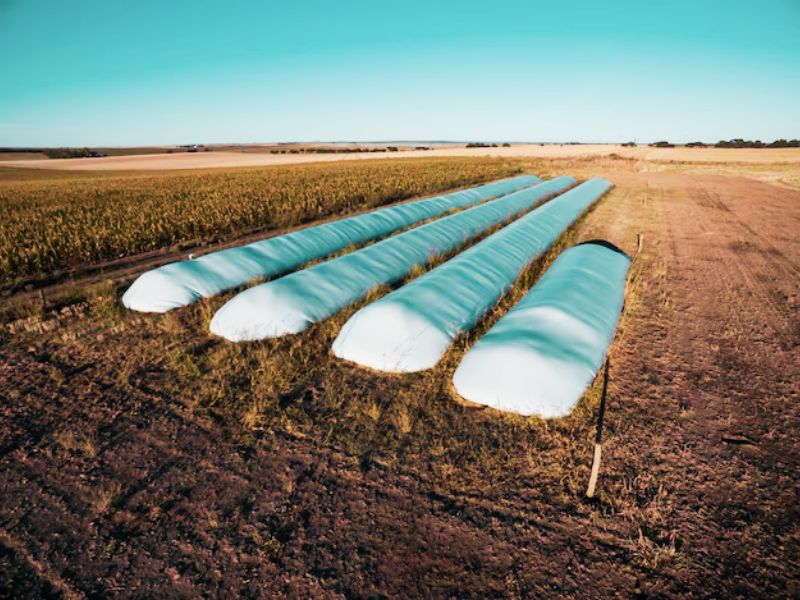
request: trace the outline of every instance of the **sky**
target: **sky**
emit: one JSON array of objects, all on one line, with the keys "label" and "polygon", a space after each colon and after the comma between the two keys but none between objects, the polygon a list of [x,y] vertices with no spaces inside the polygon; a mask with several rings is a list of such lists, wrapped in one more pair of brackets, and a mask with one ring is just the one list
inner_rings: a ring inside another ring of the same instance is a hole
[{"label": "sky", "polygon": [[739,137],[751,139],[800,138],[800,0],[482,0],[322,1],[312,0],[135,0],[0,0],[0,146],[81,146],[293,141],[394,140],[522,141],[548,142],[709,141]]}]

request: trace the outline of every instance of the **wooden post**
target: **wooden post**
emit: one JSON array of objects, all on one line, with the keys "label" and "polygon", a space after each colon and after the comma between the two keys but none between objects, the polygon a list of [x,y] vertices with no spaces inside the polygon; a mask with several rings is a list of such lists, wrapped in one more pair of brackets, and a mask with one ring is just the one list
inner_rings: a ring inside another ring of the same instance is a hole
[{"label": "wooden post", "polygon": [[606,398],[609,375],[610,362],[608,358],[605,363],[603,385],[595,440],[593,461],[586,495],[589,499],[594,497],[600,467],[602,450],[602,433],[606,403]]},{"label": "wooden post", "polygon": [[641,233],[637,233],[637,249],[636,253],[638,254],[641,252],[643,245],[643,236]]}]

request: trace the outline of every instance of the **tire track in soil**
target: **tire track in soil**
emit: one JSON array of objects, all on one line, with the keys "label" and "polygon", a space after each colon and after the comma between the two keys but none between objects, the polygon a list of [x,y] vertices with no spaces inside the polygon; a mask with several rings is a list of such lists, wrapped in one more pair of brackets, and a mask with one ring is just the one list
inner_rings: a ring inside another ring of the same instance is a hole
[{"label": "tire track in soil", "polygon": [[[719,553],[700,557],[699,563],[718,575],[732,593],[760,594],[770,589],[741,577],[739,570],[741,563],[758,564],[767,573],[774,558],[783,554],[774,538],[799,515],[789,499],[798,492],[797,483],[787,479],[798,459],[794,437],[785,424],[798,421],[797,405],[775,402],[774,394],[791,398],[791,386],[774,385],[786,373],[797,383],[797,364],[790,353],[797,345],[797,315],[789,304],[776,302],[776,296],[796,282],[796,266],[755,230],[762,225],[756,214],[750,226],[735,215],[743,203],[769,199],[769,185],[750,185],[753,196],[731,195],[720,182],[707,183],[671,193],[674,206],[669,212],[670,237],[676,241],[669,259],[674,287],[681,289],[667,344],[677,364],[686,374],[691,416],[680,435],[708,471],[704,478],[692,481],[693,492],[703,499],[691,509],[704,507],[710,512],[700,521],[689,512],[679,516],[686,530],[698,529],[719,545]],[[800,198],[800,194],[782,191],[785,211],[790,215]],[[731,532],[734,527],[759,537],[746,543]],[[783,583],[772,581],[771,593],[783,593],[790,573],[784,573]],[[722,440],[732,437],[754,442],[733,448]],[[747,245],[748,252],[740,252],[741,245]],[[748,524],[758,523],[759,530]]]},{"label": "tire track in soil", "polygon": [[[719,261],[727,267],[735,266],[737,270],[735,278],[721,269],[714,272],[729,289],[732,281],[744,281],[750,293],[761,299],[762,305],[771,311],[776,334],[790,334],[797,321],[776,298],[774,287],[775,282],[800,281],[800,269],[765,237],[760,235],[742,219],[738,218],[720,197],[719,193],[707,188],[691,188],[689,192],[695,206],[686,208],[694,213],[691,221],[703,230],[703,234],[694,239],[703,239],[712,232],[704,224],[711,224],[717,229],[727,228],[729,232],[724,232],[725,238],[735,240],[724,246],[710,245],[705,252],[714,253],[710,260]],[[682,260],[693,260],[683,255]]]}]

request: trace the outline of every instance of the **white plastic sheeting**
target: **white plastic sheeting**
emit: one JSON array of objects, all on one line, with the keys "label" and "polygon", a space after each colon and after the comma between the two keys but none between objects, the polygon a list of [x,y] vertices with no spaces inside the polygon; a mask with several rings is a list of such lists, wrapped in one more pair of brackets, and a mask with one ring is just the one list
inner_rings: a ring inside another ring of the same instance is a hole
[{"label": "white plastic sheeting", "polygon": [[246,290],[221,307],[212,320],[210,327],[212,332],[233,341],[255,340],[303,331],[311,324],[330,317],[364,296],[377,286],[397,281],[409,273],[415,265],[426,264],[433,256],[450,251],[492,226],[525,211],[574,184],[572,177],[560,177],[402,233],[359,250]]},{"label": "white plastic sheeting", "polygon": [[539,183],[541,179],[534,176],[524,175],[435,197],[397,205],[271,238],[247,245],[208,254],[193,260],[175,262],[142,274],[125,293],[122,300],[126,307],[137,311],[162,313],[245,284],[254,279],[282,274],[310,261],[327,256],[352,244],[362,243],[391,233],[399,229],[442,214],[452,209],[470,206],[482,201],[507,194]]},{"label": "white plastic sheeting", "polygon": [[506,411],[549,418],[564,416],[571,411],[600,368],[607,349],[613,338],[623,304],[626,278],[630,263],[628,256],[608,243],[596,242],[575,246],[561,254],[532,290],[466,353],[454,375],[453,382],[458,393],[467,400]]},{"label": "white plastic sheeting", "polygon": [[334,355],[374,369],[393,372],[410,372],[431,368],[436,364],[458,334],[471,328],[498,300],[530,262],[542,253],[591,205],[612,186],[606,179],[598,178],[586,182],[543,205],[440,266],[390,294],[362,308],[348,320],[333,345]]}]

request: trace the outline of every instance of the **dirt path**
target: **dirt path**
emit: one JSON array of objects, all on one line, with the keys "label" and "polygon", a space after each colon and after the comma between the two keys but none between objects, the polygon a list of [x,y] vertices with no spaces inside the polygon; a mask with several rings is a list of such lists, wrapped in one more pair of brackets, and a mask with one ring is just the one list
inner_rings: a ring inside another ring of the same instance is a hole
[{"label": "dirt path", "polygon": [[[233,389],[218,364],[200,376],[190,355],[235,361],[241,351],[200,332],[204,311],[161,317],[98,315],[65,322],[52,333],[21,336],[0,347],[0,586],[34,595],[195,597],[199,595],[372,597],[785,597],[800,594],[799,428],[798,271],[800,260],[800,192],[738,177],[624,170],[608,173],[618,186],[576,230],[575,241],[603,236],[631,251],[638,232],[645,238],[613,354],[607,437],[598,502],[582,498],[591,454],[592,409],[546,428],[462,409],[441,395],[426,402],[443,405],[447,422],[420,458],[401,443],[394,462],[380,452],[394,443],[376,434],[373,452],[353,453],[327,417],[323,381],[280,397],[284,425],[246,430],[228,416]],[[331,374],[343,387],[357,377],[369,383],[379,405],[393,389],[413,392],[418,377],[392,381],[338,366]],[[471,424],[476,451],[460,459],[447,449],[464,447],[463,423]],[[199,377],[217,392],[201,407],[190,382]],[[295,358],[310,363],[326,360],[321,353]],[[590,164],[575,175],[602,174]]]}]

